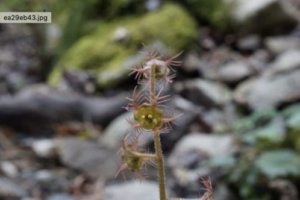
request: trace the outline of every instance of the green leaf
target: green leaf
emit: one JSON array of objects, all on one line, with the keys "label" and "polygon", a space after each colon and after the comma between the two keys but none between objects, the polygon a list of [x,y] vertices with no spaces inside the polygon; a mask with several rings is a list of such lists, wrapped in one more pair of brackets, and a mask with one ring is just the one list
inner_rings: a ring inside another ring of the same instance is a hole
[{"label": "green leaf", "polygon": [[298,131],[300,130],[300,112],[296,113],[295,113],[288,118],[287,122],[287,126],[292,129]]},{"label": "green leaf", "polygon": [[269,151],[262,154],[259,157],[256,161],[255,164],[261,173],[270,178],[274,178],[291,175],[298,176],[300,176],[300,156],[291,150],[283,149],[284,150],[279,150]]},{"label": "green leaf", "polygon": [[243,135],[243,140],[249,144],[255,145],[258,141],[259,142],[263,145],[272,144],[278,144],[282,143],[285,139],[286,135],[286,132],[283,120],[280,117],[273,119],[270,123],[263,127],[259,128],[256,129],[247,133]]}]

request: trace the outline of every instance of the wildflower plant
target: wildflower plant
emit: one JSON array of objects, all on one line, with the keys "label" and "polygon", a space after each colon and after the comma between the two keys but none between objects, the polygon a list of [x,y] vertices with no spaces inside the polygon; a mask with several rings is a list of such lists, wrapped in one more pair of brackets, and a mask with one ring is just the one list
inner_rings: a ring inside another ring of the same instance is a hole
[{"label": "wildflower plant", "polygon": [[[131,97],[127,98],[129,102],[125,109],[132,112],[132,118],[128,120],[134,131],[130,135],[126,135],[123,140],[122,146],[120,151],[122,159],[122,164],[119,169],[118,174],[125,170],[133,171],[139,178],[143,177],[142,171],[148,164],[157,166],[157,176],[159,183],[159,190],[160,200],[167,200],[165,176],[164,158],[160,138],[161,134],[165,133],[169,133],[176,118],[180,117],[180,114],[173,114],[167,104],[170,99],[170,95],[164,95],[164,90],[169,83],[170,85],[175,77],[175,67],[181,66],[181,62],[176,60],[180,53],[173,57],[165,58],[152,51],[148,51],[146,57],[146,62],[143,64],[132,68],[130,75],[134,75],[138,84],[134,89]],[[139,147],[138,141],[141,134],[152,134],[154,139],[155,151],[153,154],[142,151]]]}]

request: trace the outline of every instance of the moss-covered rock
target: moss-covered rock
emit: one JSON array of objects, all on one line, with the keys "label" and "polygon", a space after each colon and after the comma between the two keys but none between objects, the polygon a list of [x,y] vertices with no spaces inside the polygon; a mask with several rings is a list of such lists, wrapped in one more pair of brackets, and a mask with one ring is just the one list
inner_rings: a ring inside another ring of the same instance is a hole
[{"label": "moss-covered rock", "polygon": [[222,31],[226,31],[230,29],[232,21],[231,13],[233,1],[229,0],[187,0],[183,1],[181,0],[177,0],[177,1],[185,6],[197,19],[210,25]]},{"label": "moss-covered rock", "polygon": [[126,67],[130,61],[134,58],[142,44],[150,44],[159,41],[163,43],[169,49],[171,53],[179,52],[196,38],[197,34],[197,29],[193,20],[183,9],[176,5],[172,4],[167,4],[157,11],[149,13],[141,17],[133,17],[124,19],[107,24],[99,24],[99,28],[90,34],[85,36],[72,46],[68,52],[61,57],[49,78],[50,84],[56,84],[61,77],[63,69],[79,69],[90,70],[97,74],[99,85],[104,86],[108,84],[116,83],[128,74]]}]

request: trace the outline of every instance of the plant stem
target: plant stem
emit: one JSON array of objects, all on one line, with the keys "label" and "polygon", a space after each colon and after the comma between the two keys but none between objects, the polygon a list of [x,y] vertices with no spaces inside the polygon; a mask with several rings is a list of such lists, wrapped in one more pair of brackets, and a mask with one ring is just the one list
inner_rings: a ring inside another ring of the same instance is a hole
[{"label": "plant stem", "polygon": [[[153,129],[155,147],[155,151],[157,164],[157,173],[159,184],[159,188],[160,200],[167,200],[166,189],[165,178],[165,174],[164,161],[162,149],[161,144],[159,131],[156,128],[154,131]],[[151,67],[150,82],[150,103],[154,102],[155,100],[155,75],[156,67],[158,67],[154,65]]]},{"label": "plant stem", "polygon": [[153,103],[155,96],[155,71],[157,66],[153,65],[151,66],[150,83],[150,103]]},{"label": "plant stem", "polygon": [[158,131],[156,129],[154,132],[154,138],[155,148],[157,159],[158,174],[160,195],[160,200],[167,200],[166,194],[165,177],[165,172],[164,163],[163,154],[161,146],[160,135]]}]

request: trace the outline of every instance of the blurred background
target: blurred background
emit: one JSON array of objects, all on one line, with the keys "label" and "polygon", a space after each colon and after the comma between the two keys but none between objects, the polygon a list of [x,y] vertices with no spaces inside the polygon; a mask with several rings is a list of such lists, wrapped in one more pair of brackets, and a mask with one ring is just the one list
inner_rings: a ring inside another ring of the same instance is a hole
[{"label": "blurred background", "polygon": [[[153,49],[164,55],[173,55],[183,52],[178,59],[182,61],[182,66],[177,68],[177,78],[166,90],[173,96],[169,108],[184,114],[176,122],[172,131],[162,136],[167,169],[167,183],[170,197],[198,198],[204,191],[201,178],[209,176],[213,183],[215,200],[299,200],[300,177],[300,0],[85,0],[0,0],[0,11],[52,11],[52,24],[0,24],[0,199],[47,200],[134,200],[158,200],[155,169],[149,167],[145,172],[145,180],[139,182],[132,173],[125,173],[126,179],[121,176],[114,178],[120,164],[118,152],[122,138],[130,128],[126,120],[131,115],[123,109],[136,83],[133,77],[128,75],[130,67],[140,64],[146,59],[140,52],[146,49]],[[142,147],[149,152],[153,152],[153,140],[146,135],[142,140]]]}]

